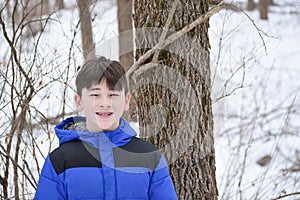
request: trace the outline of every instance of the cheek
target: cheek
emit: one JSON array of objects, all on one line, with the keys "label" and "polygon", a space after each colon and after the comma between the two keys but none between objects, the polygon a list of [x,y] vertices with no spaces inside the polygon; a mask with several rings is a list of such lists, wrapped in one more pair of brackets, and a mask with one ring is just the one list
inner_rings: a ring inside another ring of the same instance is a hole
[{"label": "cheek", "polygon": [[115,112],[123,112],[125,107],[125,101],[115,101],[117,102],[113,102],[113,105]]},{"label": "cheek", "polygon": [[93,100],[86,100],[82,103],[84,103],[84,109],[85,111],[89,111],[93,110],[93,109],[95,106],[95,101]]}]

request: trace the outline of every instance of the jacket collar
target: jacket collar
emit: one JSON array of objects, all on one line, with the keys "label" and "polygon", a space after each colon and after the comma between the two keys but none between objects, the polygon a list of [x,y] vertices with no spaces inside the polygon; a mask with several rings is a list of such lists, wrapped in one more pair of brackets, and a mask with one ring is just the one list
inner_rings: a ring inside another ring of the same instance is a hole
[{"label": "jacket collar", "polygon": [[121,146],[129,142],[133,136],[136,136],[136,133],[126,120],[122,118],[120,120],[120,125],[116,130],[93,133],[86,130],[85,125],[85,121],[86,121],[85,117],[78,116],[74,117],[71,117],[64,120],[54,128],[59,141],[60,146],[64,143],[78,139],[89,143],[95,146],[99,146],[99,143],[107,142],[111,142],[113,146]]}]

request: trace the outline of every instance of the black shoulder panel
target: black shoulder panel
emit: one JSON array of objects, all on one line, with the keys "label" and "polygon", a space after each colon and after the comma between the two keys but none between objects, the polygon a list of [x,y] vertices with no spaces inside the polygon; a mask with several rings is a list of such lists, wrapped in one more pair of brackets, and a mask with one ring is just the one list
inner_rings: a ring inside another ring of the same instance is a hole
[{"label": "black shoulder panel", "polygon": [[100,155],[98,149],[86,143],[79,140],[75,140],[75,141],[68,142],[62,145],[51,153],[50,155],[50,159],[52,163],[57,174],[59,174],[65,171],[66,169],[80,167],[96,167],[101,168],[102,166]]},{"label": "black shoulder panel", "polygon": [[116,167],[144,167],[153,170],[156,168],[159,162],[161,154],[160,153],[158,149],[153,145],[141,139],[134,137],[133,137],[131,141],[125,145],[123,146],[113,148],[114,158]]}]

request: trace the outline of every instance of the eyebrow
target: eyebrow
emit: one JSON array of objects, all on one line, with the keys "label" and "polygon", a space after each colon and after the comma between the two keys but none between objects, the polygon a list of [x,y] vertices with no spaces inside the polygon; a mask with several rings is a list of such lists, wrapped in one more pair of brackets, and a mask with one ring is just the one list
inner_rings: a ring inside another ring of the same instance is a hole
[{"label": "eyebrow", "polygon": [[[96,91],[101,91],[101,88],[96,87],[88,89],[89,92]],[[120,91],[113,89],[109,89],[109,91],[113,91],[120,92]]]},{"label": "eyebrow", "polygon": [[101,89],[96,87],[95,88],[91,88],[87,90],[89,91],[101,91]]}]

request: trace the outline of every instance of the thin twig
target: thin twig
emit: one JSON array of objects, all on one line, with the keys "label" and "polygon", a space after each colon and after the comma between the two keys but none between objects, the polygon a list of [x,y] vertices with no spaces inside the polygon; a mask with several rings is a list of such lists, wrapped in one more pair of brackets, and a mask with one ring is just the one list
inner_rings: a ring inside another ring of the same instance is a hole
[{"label": "thin twig", "polygon": [[0,154],[7,158],[11,160],[14,166],[18,167],[21,172],[22,170],[22,172],[28,181],[35,190],[36,188],[36,186],[27,175],[27,173],[23,170],[21,166],[19,166],[17,162],[8,154],[7,153],[4,147],[0,144],[0,146],[2,149],[2,151],[0,151]]},{"label": "thin twig", "polygon": [[12,40],[9,37],[7,31],[6,26],[3,20],[2,19],[2,15],[0,15],[0,24],[1,24],[4,37],[8,43],[11,49],[12,54],[13,54],[12,56],[18,67],[18,68],[23,76],[24,76],[31,90],[30,89],[30,93],[34,93],[35,90],[33,85],[32,84],[32,80],[28,75],[27,73],[22,66],[19,60],[18,61],[17,52],[15,48],[15,45],[14,45]]},{"label": "thin twig", "polygon": [[280,196],[273,199],[270,200],[275,200],[282,199],[286,197],[288,197],[296,195],[300,195],[300,192],[295,192],[293,193],[286,194],[284,195],[280,195]]}]

